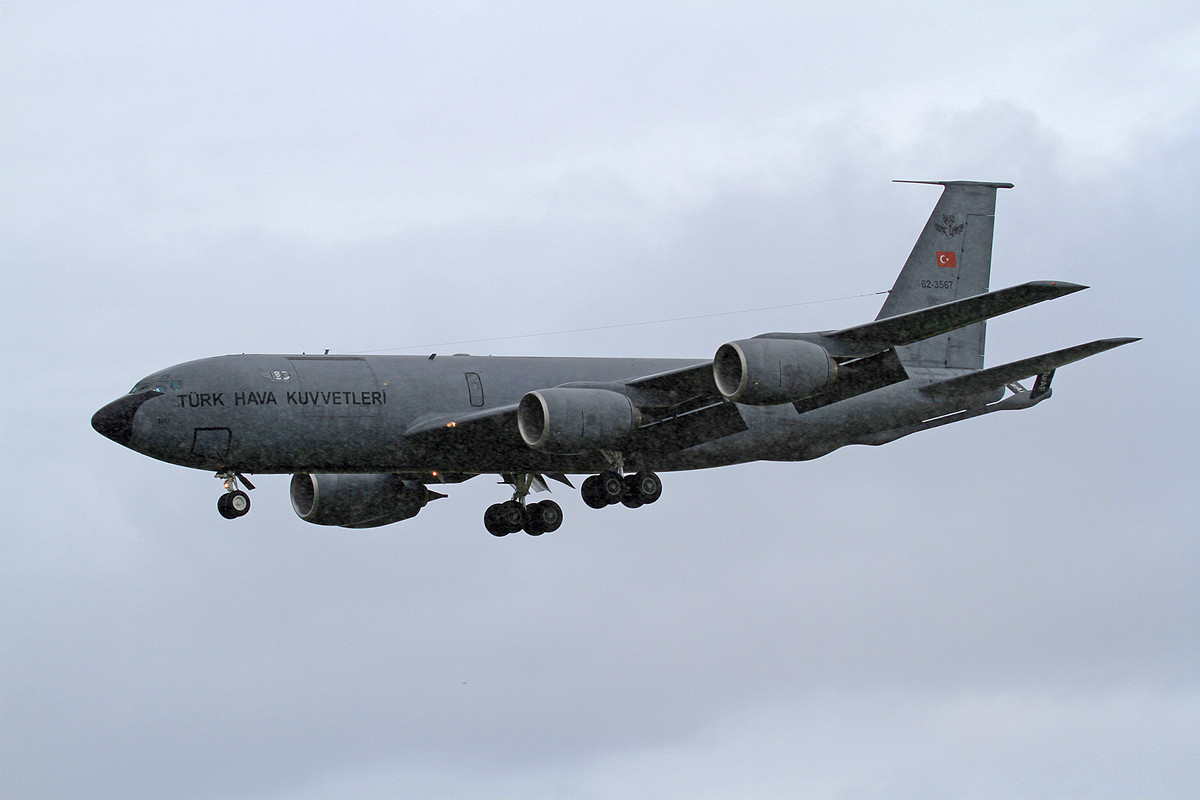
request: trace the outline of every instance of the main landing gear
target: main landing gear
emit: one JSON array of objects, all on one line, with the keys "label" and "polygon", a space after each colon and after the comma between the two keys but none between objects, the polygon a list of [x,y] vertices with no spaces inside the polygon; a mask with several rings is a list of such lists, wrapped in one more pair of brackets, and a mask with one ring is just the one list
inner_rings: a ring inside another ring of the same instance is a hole
[{"label": "main landing gear", "polygon": [[[563,522],[563,512],[558,504],[549,500],[531,504],[525,502],[531,488],[536,485],[545,486],[537,476],[530,475],[504,476],[504,482],[514,486],[513,500],[489,506],[484,515],[484,525],[490,534],[500,537],[522,530],[531,535],[536,536],[557,530]],[[645,471],[623,476],[617,469],[610,469],[584,479],[580,494],[586,504],[597,509],[619,503],[629,508],[636,508],[657,501],[662,493],[662,482],[654,472]]]},{"label": "main landing gear", "polygon": [[562,525],[563,515],[561,508],[556,502],[548,500],[526,505],[521,500],[516,499],[490,506],[484,514],[485,528],[494,536],[500,537],[523,530],[531,536],[537,536],[557,530]]},{"label": "main landing gear", "polygon": [[541,489],[545,488],[537,476],[529,475],[505,476],[505,481],[514,487],[513,499],[505,502],[489,506],[484,515],[484,525],[488,532],[495,536],[500,537],[523,530],[532,537],[555,531],[560,527],[563,521],[563,513],[560,506],[551,499],[531,504],[526,504],[526,498],[535,481],[539,482]]},{"label": "main landing gear", "polygon": [[217,503],[218,510],[222,517],[229,519],[234,519],[243,516],[249,512],[251,503],[248,494],[238,488],[239,479],[250,491],[256,487],[242,474],[235,472],[217,473],[216,477],[223,480],[225,493],[220,496]]},{"label": "main landing gear", "polygon": [[615,470],[606,470],[584,480],[581,489],[581,497],[588,506],[598,509],[619,503],[630,508],[635,508],[658,501],[662,493],[662,484],[660,478],[653,472],[641,471],[632,475],[623,476]]}]

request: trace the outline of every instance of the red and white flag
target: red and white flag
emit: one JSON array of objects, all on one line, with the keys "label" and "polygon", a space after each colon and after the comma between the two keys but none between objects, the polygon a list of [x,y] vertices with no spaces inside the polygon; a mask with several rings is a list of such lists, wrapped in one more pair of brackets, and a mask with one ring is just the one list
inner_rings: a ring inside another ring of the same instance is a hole
[{"label": "red and white flag", "polygon": [[952,251],[937,251],[936,254],[938,267],[955,268],[957,267],[956,258],[956,253]]}]

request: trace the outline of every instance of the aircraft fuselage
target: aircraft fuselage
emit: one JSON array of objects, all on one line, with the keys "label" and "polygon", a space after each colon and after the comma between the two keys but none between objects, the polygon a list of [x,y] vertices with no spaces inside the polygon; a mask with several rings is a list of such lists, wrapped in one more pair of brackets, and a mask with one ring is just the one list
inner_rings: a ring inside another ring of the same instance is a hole
[{"label": "aircraft fuselage", "polygon": [[[557,530],[564,516],[556,501],[526,502],[529,493],[547,488],[546,477],[570,484],[568,475],[588,474],[579,489],[584,504],[597,509],[618,503],[634,508],[658,501],[663,489],[657,472],[707,468],[760,460],[795,461],[816,458],[848,444],[883,444],[913,433],[1001,410],[1028,408],[1049,397],[1055,369],[1136,340],[1104,339],[984,368],[985,320],[1087,288],[1079,284],[1044,280],[988,291],[996,193],[1011,184],[946,180],[942,193],[875,321],[831,331],[766,333],[721,344],[709,359],[302,355],[233,355],[186,362],[150,376],[95,414],[91,423],[100,433],[136,451],[173,464],[214,471],[226,483],[217,510],[229,520],[245,515],[250,508],[248,474],[291,473],[292,507],[305,522],[351,528],[374,527],[408,519],[441,495],[428,487],[491,473],[513,488],[513,499],[487,508],[484,527],[497,537],[521,530],[535,536]],[[1035,376],[1028,390],[1019,381]]]},{"label": "aircraft fuselage", "polygon": [[[700,360],[523,357],[232,355],[181,363],[148,377],[129,395],[100,410],[97,419],[133,412],[125,428],[110,427],[117,441],[141,453],[169,463],[206,470],[267,474],[308,472],[483,473],[590,473],[606,468],[599,455],[555,455],[532,450],[516,436],[495,439],[488,448],[460,446],[445,440],[432,447],[409,443],[404,432],[426,417],[468,414],[517,403],[526,393],[540,388],[578,382],[603,383],[684,367]],[[962,403],[934,403],[902,383],[844,402],[836,413],[824,408],[799,414],[793,406],[737,406],[750,430],[677,452],[630,455],[630,466],[665,471],[711,467],[756,460],[805,460],[884,431],[954,410]],[[846,402],[858,407],[847,415]]]}]

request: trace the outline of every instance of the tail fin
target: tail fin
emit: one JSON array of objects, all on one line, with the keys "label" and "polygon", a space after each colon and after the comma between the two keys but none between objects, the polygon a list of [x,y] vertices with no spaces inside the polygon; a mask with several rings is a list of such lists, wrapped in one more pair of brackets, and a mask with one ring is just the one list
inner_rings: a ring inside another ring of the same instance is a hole
[{"label": "tail fin", "polygon": [[[944,186],[942,194],[877,317],[882,319],[986,292],[989,286],[996,193],[998,188],[1012,188],[1012,184],[962,181],[910,182]],[[901,361],[908,366],[980,369],[984,366],[985,322],[979,323],[897,349]]]}]

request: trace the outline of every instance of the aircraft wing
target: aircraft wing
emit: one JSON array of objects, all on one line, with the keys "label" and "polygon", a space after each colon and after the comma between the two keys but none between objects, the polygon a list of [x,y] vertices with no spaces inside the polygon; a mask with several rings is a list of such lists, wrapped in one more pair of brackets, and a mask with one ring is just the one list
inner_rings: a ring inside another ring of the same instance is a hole
[{"label": "aircraft wing", "polygon": [[1012,382],[1035,375],[1048,373],[1059,367],[1138,340],[1137,336],[1099,340],[981,370],[935,383],[921,388],[922,393],[935,397],[978,394],[1003,387]]},{"label": "aircraft wing", "polygon": [[704,406],[722,399],[714,379],[712,359],[664,372],[628,379],[621,384],[629,390],[637,402],[660,407],[682,410],[686,407]]},{"label": "aircraft wing", "polygon": [[643,424],[634,435],[632,448],[645,452],[669,452],[685,449],[749,429],[736,405],[723,397],[716,386],[711,359],[664,372],[633,378],[624,382],[621,391],[629,396],[643,413]]},{"label": "aircraft wing", "polygon": [[412,424],[404,433],[405,439],[414,446],[447,449],[463,448],[469,450],[475,450],[480,447],[506,451],[529,451],[519,433],[517,421],[517,403],[495,408],[468,412],[455,415],[441,415],[420,419]]},{"label": "aircraft wing", "polygon": [[1034,281],[1012,287],[960,299],[844,329],[813,334],[775,333],[764,334],[756,338],[806,339],[821,345],[835,357],[864,357],[895,347],[911,344],[1038,303],[1086,289],[1083,285],[1060,281]]},{"label": "aircraft wing", "polygon": [[[711,361],[703,361],[675,369],[618,382],[586,384],[587,388],[601,388],[628,396],[637,406],[643,417],[642,425],[635,433],[628,449],[646,452],[668,452],[683,449],[749,429],[735,404],[725,400],[717,390],[713,377]],[[418,420],[404,434],[416,446],[485,446],[528,449],[519,433],[517,421],[518,404],[454,415],[441,415]]]}]

